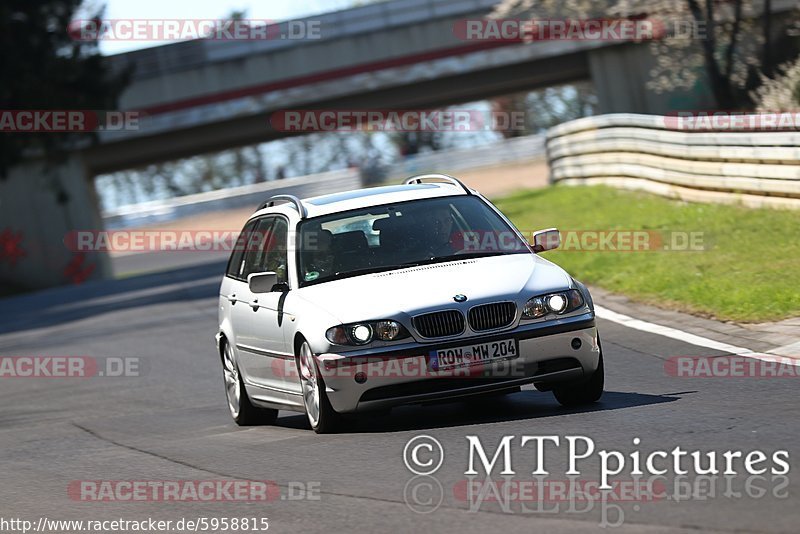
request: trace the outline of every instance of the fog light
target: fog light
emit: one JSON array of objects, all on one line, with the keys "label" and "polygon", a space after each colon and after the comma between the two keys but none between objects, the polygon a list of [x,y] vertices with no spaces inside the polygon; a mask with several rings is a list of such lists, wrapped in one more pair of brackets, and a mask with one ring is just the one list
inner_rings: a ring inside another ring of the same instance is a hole
[{"label": "fog light", "polygon": [[363,384],[367,381],[367,377],[366,373],[362,372],[357,372],[354,376],[355,382],[359,384]]},{"label": "fog light", "polygon": [[558,294],[552,295],[547,298],[547,302],[548,308],[554,312],[559,313],[563,311],[566,307],[567,303],[566,299],[563,295]]},{"label": "fog light", "polygon": [[576,350],[580,349],[582,345],[582,341],[578,338],[573,338],[571,342],[571,345],[574,350]]}]

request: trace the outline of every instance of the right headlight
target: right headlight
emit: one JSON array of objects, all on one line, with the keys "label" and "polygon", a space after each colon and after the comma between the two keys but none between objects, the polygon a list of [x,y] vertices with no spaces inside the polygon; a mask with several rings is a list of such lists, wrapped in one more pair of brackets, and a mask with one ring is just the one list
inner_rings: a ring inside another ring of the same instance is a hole
[{"label": "right headlight", "polygon": [[552,313],[560,315],[573,311],[584,305],[584,300],[581,292],[577,289],[571,289],[571,290],[543,295],[531,298],[524,307],[522,315],[524,319],[534,319],[542,317]]},{"label": "right headlight", "polygon": [[366,345],[374,340],[387,341],[392,341],[405,338],[411,336],[408,332],[399,322],[392,320],[381,320],[377,321],[358,323],[336,326],[327,330],[326,337],[331,343],[341,345]]}]

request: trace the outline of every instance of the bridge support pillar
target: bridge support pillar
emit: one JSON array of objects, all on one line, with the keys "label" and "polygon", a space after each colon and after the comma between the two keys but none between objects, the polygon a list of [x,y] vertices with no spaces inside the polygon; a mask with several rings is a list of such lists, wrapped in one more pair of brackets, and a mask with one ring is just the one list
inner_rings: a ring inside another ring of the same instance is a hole
[{"label": "bridge support pillar", "polygon": [[0,181],[0,284],[2,293],[81,283],[87,280],[111,277],[112,272],[109,254],[100,252],[80,253],[65,245],[65,237],[75,230],[102,230],[102,222],[98,202],[90,175],[79,154],[73,154],[60,164],[47,165],[41,161],[27,161],[10,169],[5,179]]},{"label": "bridge support pillar", "polygon": [[660,93],[648,88],[651,70],[655,65],[656,60],[648,44],[627,43],[622,45],[603,47],[589,51],[589,68],[591,77],[598,99],[598,114],[622,112],[626,113],[663,114],[680,110],[703,110],[714,109],[714,100],[702,72],[692,88],[687,89],[667,88]]}]

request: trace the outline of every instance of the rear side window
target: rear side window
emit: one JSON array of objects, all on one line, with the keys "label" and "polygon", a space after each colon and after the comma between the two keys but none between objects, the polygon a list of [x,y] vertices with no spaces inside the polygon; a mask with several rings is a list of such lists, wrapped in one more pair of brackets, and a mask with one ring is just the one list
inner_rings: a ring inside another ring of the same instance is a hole
[{"label": "rear side window", "polygon": [[240,280],[244,279],[243,272],[243,258],[247,248],[247,244],[252,241],[250,240],[257,222],[254,220],[247,223],[239,235],[237,239],[227,265],[226,276]]}]

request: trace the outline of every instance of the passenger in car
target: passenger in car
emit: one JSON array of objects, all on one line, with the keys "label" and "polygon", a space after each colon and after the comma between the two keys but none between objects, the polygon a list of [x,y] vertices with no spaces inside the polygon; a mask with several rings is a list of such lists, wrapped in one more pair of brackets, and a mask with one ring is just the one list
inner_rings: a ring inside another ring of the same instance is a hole
[{"label": "passenger in car", "polygon": [[345,271],[364,268],[371,266],[368,241],[363,231],[359,230],[351,231],[334,234],[331,246],[334,272]]},{"label": "passenger in car", "polygon": [[307,249],[303,251],[304,260],[304,264],[305,281],[310,281],[328,276],[334,274],[334,259],[332,251],[332,244],[333,238],[332,233],[328,230],[322,229],[321,225],[315,225],[308,233],[311,238],[311,242],[305,245]]}]

